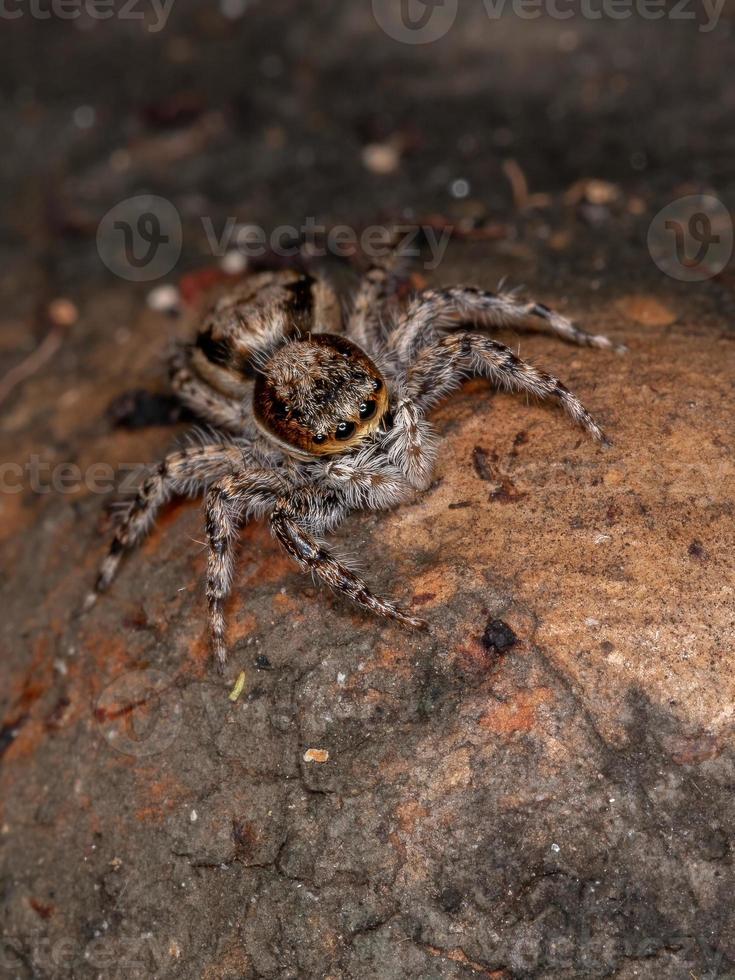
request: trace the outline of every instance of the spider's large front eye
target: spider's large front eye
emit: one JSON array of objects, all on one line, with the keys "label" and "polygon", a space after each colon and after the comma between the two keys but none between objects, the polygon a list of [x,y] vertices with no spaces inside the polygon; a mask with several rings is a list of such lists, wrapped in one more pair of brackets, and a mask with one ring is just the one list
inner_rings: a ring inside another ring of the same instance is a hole
[{"label": "spider's large front eye", "polygon": [[337,440],[345,440],[350,438],[354,433],[356,428],[355,423],[348,421],[342,421],[337,426],[335,435]]},{"label": "spider's large front eye", "polygon": [[359,416],[361,420],[366,421],[374,417],[377,406],[376,401],[371,399],[372,400],[367,400],[360,405],[359,410]]}]

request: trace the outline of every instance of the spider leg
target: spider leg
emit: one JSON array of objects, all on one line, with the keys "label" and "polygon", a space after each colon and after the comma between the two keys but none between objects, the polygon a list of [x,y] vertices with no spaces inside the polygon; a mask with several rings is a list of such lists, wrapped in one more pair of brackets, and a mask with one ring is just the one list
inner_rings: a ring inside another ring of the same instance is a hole
[{"label": "spider leg", "polygon": [[542,398],[554,398],[559,401],[569,416],[600,442],[610,444],[601,428],[577,398],[557,378],[537,369],[519,358],[506,346],[479,334],[469,333],[455,333],[440,338],[420,352],[407,373],[407,393],[421,409],[429,408],[470,376],[484,376],[511,390],[524,391]]},{"label": "spider leg", "polygon": [[272,531],[287,553],[305,571],[311,572],[333,589],[372,613],[394,620],[416,629],[423,629],[427,625],[421,620],[412,616],[392,601],[374,595],[363,581],[314,537],[308,530],[309,517],[297,512],[289,501],[280,500],[270,519]]},{"label": "spider leg", "polygon": [[283,480],[270,470],[246,470],[218,481],[208,492],[205,503],[206,529],[209,548],[206,590],[209,614],[209,627],[211,648],[220,672],[224,669],[227,657],[225,638],[226,627],[223,606],[231,587],[236,543],[239,530],[245,517],[261,514],[273,505],[286,488]]},{"label": "spider leg", "polygon": [[393,245],[388,255],[374,259],[362,277],[347,322],[347,336],[366,351],[370,352],[382,348],[385,334],[384,323],[389,304],[396,291],[396,282],[400,277],[405,261]]},{"label": "spider leg", "polygon": [[431,482],[436,456],[436,438],[419,405],[408,395],[404,392],[403,397],[399,397],[392,411],[393,423],[385,439],[385,445],[389,459],[405,476],[411,486],[419,490],[425,490]]},{"label": "spider leg", "polygon": [[320,275],[316,275],[313,287],[314,306],[313,311],[314,332],[341,333],[342,327],[342,308],[339,297],[328,279]]},{"label": "spider leg", "polygon": [[193,495],[213,480],[243,467],[243,453],[236,445],[220,444],[211,444],[186,448],[168,455],[146,476],[134,499],[127,509],[114,536],[108,554],[101,564],[94,591],[86,598],[85,607],[93,605],[97,595],[108,588],[115,576],[124,553],[137,545],[147,534],[159,509],[166,500],[174,494]]},{"label": "spider leg", "polygon": [[374,444],[362,449],[354,456],[338,456],[326,465],[321,480],[329,489],[341,495],[350,510],[367,509],[381,510],[390,508],[405,499],[409,491],[400,468],[385,460],[385,455],[378,445]]},{"label": "spider leg", "polygon": [[381,312],[384,308],[390,293],[389,283],[390,277],[388,270],[377,265],[371,267],[363,277],[354,299],[353,306],[348,319],[347,336],[365,350],[370,351],[380,344],[382,329]]},{"label": "spider leg", "polygon": [[170,367],[170,383],[178,398],[198,417],[221,429],[233,433],[241,433],[248,427],[249,417],[246,398],[230,397],[221,393],[200,378],[190,367],[188,358],[184,350],[179,350],[173,358]]},{"label": "spider leg", "polygon": [[489,328],[506,326],[519,327],[535,325],[554,335],[581,346],[615,350],[621,352],[627,349],[622,345],[617,345],[604,335],[593,335],[583,330],[561,315],[541,304],[533,302],[522,302],[511,293],[495,293],[477,288],[456,286],[443,289],[426,290],[415,296],[401,314],[391,332],[388,344],[389,349],[407,364],[419,349],[437,339],[444,330],[465,322]]}]

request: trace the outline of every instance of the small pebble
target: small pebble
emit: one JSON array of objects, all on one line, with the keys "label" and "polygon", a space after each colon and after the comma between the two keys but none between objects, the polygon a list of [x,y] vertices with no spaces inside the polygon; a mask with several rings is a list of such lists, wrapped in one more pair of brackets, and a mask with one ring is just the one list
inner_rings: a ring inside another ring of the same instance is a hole
[{"label": "small pebble", "polygon": [[56,298],[48,305],[48,315],[50,319],[55,325],[63,327],[68,327],[74,324],[77,320],[79,315],[77,307],[71,300],[64,298]]},{"label": "small pebble", "polygon": [[468,181],[464,179],[457,179],[452,182],[450,186],[450,195],[456,199],[464,199],[468,197],[471,189]]},{"label": "small pebble", "polygon": [[244,272],[248,266],[248,259],[243,253],[237,250],[229,250],[222,258],[220,262],[220,267],[227,275],[238,275]]},{"label": "small pebble", "polygon": [[73,117],[74,125],[80,129],[89,129],[94,125],[96,118],[96,113],[94,107],[87,105],[81,105],[76,108],[73,113]]},{"label": "small pebble", "polygon": [[604,208],[612,204],[620,198],[620,188],[608,181],[592,178],[585,178],[574,183],[565,193],[565,199],[566,203],[574,205],[585,203],[592,206]]},{"label": "small pebble", "polygon": [[395,172],[400,164],[400,154],[397,148],[390,143],[376,143],[366,145],[362,152],[362,163],[371,172],[382,175],[387,175]]},{"label": "small pebble", "polygon": [[155,287],[148,293],[147,300],[147,304],[149,308],[157,312],[173,312],[178,310],[180,305],[180,295],[179,290],[174,286],[169,284]]},{"label": "small pebble", "polygon": [[488,621],[482,637],[482,645],[487,651],[500,654],[509,649],[517,643],[518,639],[516,635],[509,625],[503,621],[498,619],[492,619]]},{"label": "small pebble", "polygon": [[596,179],[592,179],[586,182],[585,193],[586,198],[592,205],[607,205],[613,203],[618,197],[620,192],[617,186],[609,182]]},{"label": "small pebble", "polygon": [[329,751],[322,749],[311,748],[304,753],[303,760],[306,762],[315,762],[321,764],[326,763],[329,758]]}]

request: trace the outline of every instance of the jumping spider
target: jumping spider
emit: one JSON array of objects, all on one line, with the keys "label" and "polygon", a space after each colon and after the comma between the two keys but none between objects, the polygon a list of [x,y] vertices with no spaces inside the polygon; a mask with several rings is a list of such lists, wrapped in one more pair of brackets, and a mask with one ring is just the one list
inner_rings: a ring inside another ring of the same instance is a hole
[{"label": "jumping spider", "polygon": [[601,428],[580,402],[559,380],[527,364],[500,342],[462,328],[467,322],[486,328],[535,324],[566,340],[589,347],[614,348],[606,337],[588,334],[542,304],[521,302],[514,295],[461,286],[421,291],[402,304],[395,299],[395,263],[374,263],[362,280],[345,323],[336,293],[324,279],[292,270],[251,275],[219,299],[204,318],[194,344],[177,352],[171,367],[171,381],[182,402],[214,429],[196,444],[170,454],[149,473],[120,522],[89,602],[110,585],[124,553],[142,541],[160,507],[170,496],[204,493],[208,547],[207,594],[212,652],[221,671],[226,663],[224,604],[230,590],[238,531],[246,519],[267,516],[274,536],[298,565],[365,609],[417,629],[426,624],[391,600],[374,595],[362,579],[320,541],[355,509],[388,509],[431,482],[437,443],[425,413],[471,375],[486,376],[502,387],[554,399],[597,440],[606,442]]}]

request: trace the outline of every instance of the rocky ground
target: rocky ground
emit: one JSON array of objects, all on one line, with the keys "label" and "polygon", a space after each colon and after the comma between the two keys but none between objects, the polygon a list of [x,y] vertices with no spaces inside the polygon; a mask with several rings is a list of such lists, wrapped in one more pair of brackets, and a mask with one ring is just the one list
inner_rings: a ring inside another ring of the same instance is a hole
[{"label": "rocky ground", "polygon": [[[178,2],[160,32],[119,18],[90,26],[22,17],[4,27],[1,182],[8,195],[0,252],[3,486],[0,502],[3,680],[0,690],[0,877],[3,978],[410,978],[735,978],[733,713],[735,280],[730,264],[698,284],[664,275],[647,250],[647,231],[662,206],[704,189],[731,207],[734,189],[730,23],[704,33],[692,22],[496,21],[467,8],[441,41],[412,48],[379,31],[368,4],[275,2],[236,7]],[[377,589],[397,595],[430,621],[431,633],[417,636],[368,618],[299,575],[259,524],[246,528],[229,614],[232,660],[224,681],[208,664],[204,629],[202,521],[198,502],[174,503],[105,598],[85,618],[77,615],[107,541],[110,474],[160,457],[187,428],[165,391],[165,355],[218,270],[201,216],[221,230],[229,216],[270,229],[312,217],[328,226],[404,219],[459,229],[437,269],[416,268],[423,281],[495,284],[501,276],[630,348],[628,355],[577,350],[536,334],[502,334],[524,356],[560,375],[606,425],[615,446],[600,450],[552,409],[472,381],[432,416],[443,441],[436,480],[427,493],[387,515],[356,515],[335,535]],[[98,221],[120,200],[143,192],[165,196],[183,217],[183,253],[163,282],[178,287],[186,313],[178,318],[147,305],[157,282],[130,283],[104,268],[95,243]],[[228,696],[242,671],[245,685],[235,701]]]}]

